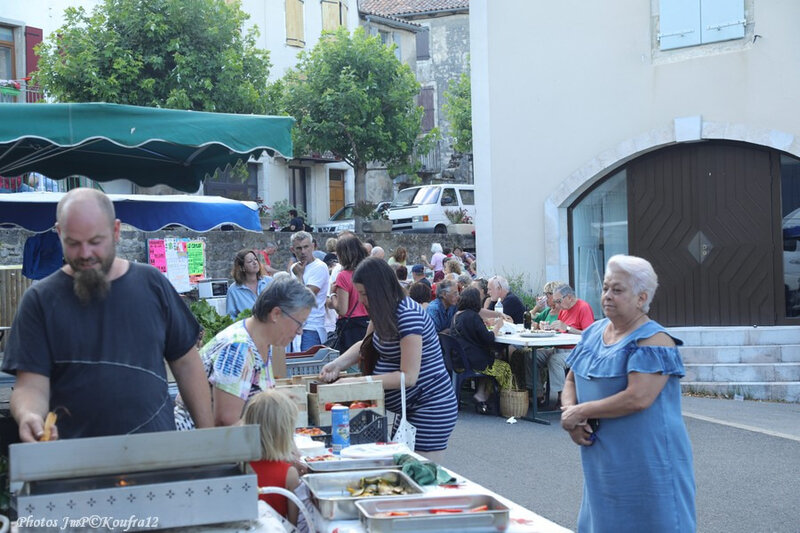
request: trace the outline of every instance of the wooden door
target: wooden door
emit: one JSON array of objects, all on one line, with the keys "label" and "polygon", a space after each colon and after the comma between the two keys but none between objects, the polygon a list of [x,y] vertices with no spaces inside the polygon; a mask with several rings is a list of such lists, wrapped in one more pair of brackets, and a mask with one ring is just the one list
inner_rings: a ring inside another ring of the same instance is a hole
[{"label": "wooden door", "polygon": [[649,314],[664,325],[772,325],[776,323],[775,271],[776,265],[776,247],[773,208],[777,193],[777,167],[770,152],[740,145],[708,142],[675,146],[633,162],[629,167],[628,184],[630,253],[644,257],[652,263],[659,276],[659,288]]},{"label": "wooden door", "polygon": [[344,186],[344,170],[331,169],[329,172],[329,179],[330,217],[345,205]]}]

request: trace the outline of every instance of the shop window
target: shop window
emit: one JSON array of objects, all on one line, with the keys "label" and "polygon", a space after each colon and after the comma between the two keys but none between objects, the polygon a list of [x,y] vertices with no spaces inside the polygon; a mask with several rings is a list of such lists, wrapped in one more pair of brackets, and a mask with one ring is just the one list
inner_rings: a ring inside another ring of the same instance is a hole
[{"label": "shop window", "polygon": [[742,38],[744,37],[746,21],[744,10],[744,0],[660,0],[659,9],[659,29],[658,38],[660,50],[666,50]]},{"label": "shop window", "polygon": [[304,21],[303,12],[304,4],[303,0],[286,0],[285,6],[286,12],[286,41],[288,45],[293,46],[301,47],[305,46],[304,33]]},{"label": "shop window", "polygon": [[628,225],[626,171],[622,170],[604,181],[581,199],[570,211],[570,222],[572,246],[572,277],[577,295],[590,304],[596,317],[602,317],[601,296],[603,279],[606,261],[614,254],[628,254]]},{"label": "shop window", "polygon": [[12,28],[0,26],[0,79],[7,80],[11,80],[16,79],[14,41]]},{"label": "shop window", "polygon": [[783,249],[783,265],[786,317],[800,317],[800,160],[782,154],[781,159],[781,206]]}]

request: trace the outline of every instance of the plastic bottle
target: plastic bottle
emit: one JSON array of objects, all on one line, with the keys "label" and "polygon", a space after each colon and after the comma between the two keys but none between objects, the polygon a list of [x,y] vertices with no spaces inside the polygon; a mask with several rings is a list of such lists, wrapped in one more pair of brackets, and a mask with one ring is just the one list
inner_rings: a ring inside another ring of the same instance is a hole
[{"label": "plastic bottle", "polygon": [[502,315],[503,313],[504,315],[504,311],[502,303],[502,299],[498,299],[498,300],[495,305],[494,310]]}]

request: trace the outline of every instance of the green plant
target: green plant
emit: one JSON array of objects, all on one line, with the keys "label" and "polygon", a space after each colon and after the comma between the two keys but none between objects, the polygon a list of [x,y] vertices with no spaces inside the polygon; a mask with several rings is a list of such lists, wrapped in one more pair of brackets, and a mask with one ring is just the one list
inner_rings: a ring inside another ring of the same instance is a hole
[{"label": "green plant", "polygon": [[504,272],[503,276],[506,278],[509,284],[509,290],[519,297],[526,309],[532,309],[536,303],[536,293],[540,290],[544,283],[539,279],[531,281],[530,273],[510,273]]},{"label": "green plant", "polygon": [[472,220],[470,216],[466,210],[462,208],[457,209],[453,209],[445,210],[445,214],[449,220],[453,224],[473,224]]},{"label": "green plant", "polygon": [[229,315],[221,315],[205,300],[201,300],[190,303],[190,309],[199,323],[203,332],[202,345],[208,342],[221,331],[235,322],[252,316],[252,309],[246,309],[240,312],[235,319],[231,319]]},{"label": "green plant", "polygon": [[307,214],[300,208],[298,208],[290,204],[288,200],[280,200],[272,204],[272,218],[282,227],[287,226],[292,218],[289,213],[290,209],[295,209],[298,213],[299,216],[305,220]]}]

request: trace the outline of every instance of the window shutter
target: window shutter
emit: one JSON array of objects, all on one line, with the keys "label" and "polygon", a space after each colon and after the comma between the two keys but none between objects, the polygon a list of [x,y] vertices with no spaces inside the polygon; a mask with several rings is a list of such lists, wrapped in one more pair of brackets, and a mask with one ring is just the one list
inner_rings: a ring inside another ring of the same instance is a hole
[{"label": "window shutter", "polygon": [[347,28],[348,26],[348,6],[346,0],[342,0],[339,2],[340,20],[340,26]]},{"label": "window shutter", "polygon": [[660,0],[659,23],[659,35],[660,49],[665,50],[701,44],[700,0]]},{"label": "window shutter", "polygon": [[394,50],[396,58],[400,61],[402,61],[401,44],[401,38],[398,32],[392,32],[392,40],[395,45],[395,50]]},{"label": "window shutter", "polygon": [[322,16],[322,31],[334,31],[340,27],[340,3],[336,0],[321,0]]},{"label": "window shutter", "polygon": [[430,49],[429,45],[430,39],[430,31],[427,27],[421,31],[417,32],[416,37],[416,48],[417,60],[425,60],[430,59]]},{"label": "window shutter", "polygon": [[744,11],[744,0],[701,0],[702,42],[706,43],[722,41],[744,37],[746,21]]},{"label": "window shutter", "polygon": [[286,0],[285,6],[286,12],[286,41],[288,45],[302,47],[305,45],[304,36],[303,0]]},{"label": "window shutter", "polygon": [[35,54],[34,49],[35,46],[42,41],[43,35],[42,29],[26,25],[24,35],[25,35],[26,57],[26,76],[30,76],[30,74],[38,69],[38,55]]},{"label": "window shutter", "polygon": [[420,92],[418,99],[418,105],[424,109],[422,120],[422,132],[430,132],[435,126],[434,103],[434,87],[423,87]]}]

